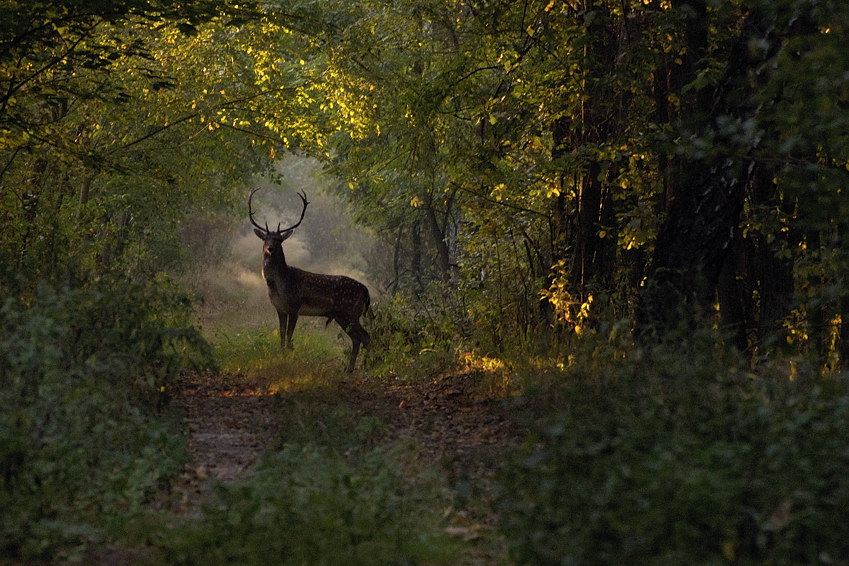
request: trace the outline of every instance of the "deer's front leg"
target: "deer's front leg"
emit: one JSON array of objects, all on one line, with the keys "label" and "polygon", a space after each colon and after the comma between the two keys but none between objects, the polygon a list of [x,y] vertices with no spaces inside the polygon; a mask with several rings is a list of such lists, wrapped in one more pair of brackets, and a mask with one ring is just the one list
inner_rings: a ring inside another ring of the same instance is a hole
[{"label": "deer's front leg", "polygon": [[[286,330],[286,340],[289,349],[293,349],[293,343],[292,338],[298,318],[298,314],[295,312],[291,312],[288,316],[288,324]],[[281,325],[281,336],[283,333],[283,328]]]},{"label": "deer's front leg", "polygon": [[287,345],[287,338],[289,335],[287,330],[288,326],[288,321],[289,315],[281,311],[278,311],[279,328],[279,332],[281,340],[281,347],[284,348],[291,347],[290,341]]}]

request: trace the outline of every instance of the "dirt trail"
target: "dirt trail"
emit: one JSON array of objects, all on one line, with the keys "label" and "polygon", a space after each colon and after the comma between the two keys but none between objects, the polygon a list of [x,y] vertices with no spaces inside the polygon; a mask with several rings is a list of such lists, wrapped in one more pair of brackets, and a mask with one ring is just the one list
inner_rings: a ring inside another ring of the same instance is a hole
[{"label": "dirt trail", "polygon": [[271,419],[269,392],[259,385],[237,381],[226,375],[203,374],[193,376],[183,382],[178,402],[185,412],[185,418],[189,431],[189,447],[196,469],[202,469],[211,477],[223,480],[236,479],[252,466],[263,449],[257,432],[266,427]]},{"label": "dirt trail", "polygon": [[353,383],[346,386],[346,393],[358,413],[378,417],[391,426],[396,437],[411,437],[416,440],[423,453],[433,461],[441,461],[449,470],[462,474],[471,474],[484,468],[491,469],[508,444],[516,441],[518,432],[514,423],[509,418],[505,402],[491,399],[480,392],[479,376],[472,373],[461,373],[440,377],[424,383],[412,384]]},{"label": "dirt trail", "polygon": [[175,395],[175,404],[183,410],[188,432],[188,445],[191,461],[175,486],[177,492],[182,494],[181,509],[184,513],[199,514],[200,504],[206,500],[209,480],[232,481],[242,478],[256,463],[265,450],[266,439],[262,438],[262,431],[267,430],[273,418],[271,410],[272,398],[266,387],[224,374],[203,373],[190,375],[182,378]]},{"label": "dirt trail", "polygon": [[[474,374],[467,373],[442,377],[425,383],[413,385],[353,379],[340,384],[340,397],[350,404],[355,415],[377,417],[389,427],[389,435],[396,439],[411,437],[430,461],[441,463],[455,484],[465,477],[487,476],[509,444],[516,441],[518,433],[502,402],[489,400],[477,392],[478,380]],[[174,400],[184,411],[189,433],[190,462],[177,487],[182,493],[182,506],[185,513],[198,513],[210,479],[228,481],[242,478],[259,459],[268,446],[279,445],[279,441],[268,437],[274,430],[272,406],[275,400],[264,385],[245,382],[243,377],[209,374],[201,374],[184,378]]]}]

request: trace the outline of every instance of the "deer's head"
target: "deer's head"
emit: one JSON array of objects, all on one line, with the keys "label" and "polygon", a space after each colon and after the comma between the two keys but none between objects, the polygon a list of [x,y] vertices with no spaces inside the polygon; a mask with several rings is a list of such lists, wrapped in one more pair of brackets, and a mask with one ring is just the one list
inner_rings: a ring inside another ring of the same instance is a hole
[{"label": "deer's head", "polygon": [[271,230],[266,222],[265,227],[261,226],[255,221],[251,203],[253,195],[260,189],[255,189],[250,193],[248,202],[249,216],[251,222],[255,228],[254,231],[259,238],[263,240],[263,254],[268,257],[276,250],[282,250],[282,242],[289,238],[293,232],[301,223],[304,217],[306,209],[309,203],[304,192],[298,193],[303,205],[299,220],[293,225],[287,228],[281,228],[279,222],[276,230]]}]

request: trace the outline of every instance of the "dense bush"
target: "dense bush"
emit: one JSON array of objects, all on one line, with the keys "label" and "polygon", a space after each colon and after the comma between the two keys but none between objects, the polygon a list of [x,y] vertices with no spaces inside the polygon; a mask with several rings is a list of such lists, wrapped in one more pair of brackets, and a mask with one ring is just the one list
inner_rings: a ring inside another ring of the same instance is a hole
[{"label": "dense bush", "polygon": [[434,375],[447,370],[456,363],[456,349],[466,336],[465,321],[445,293],[433,292],[418,294],[396,294],[387,300],[375,301],[372,305],[373,319],[366,324],[372,335],[372,343],[365,355],[366,363],[372,373],[382,376],[399,377],[405,380],[414,380]]},{"label": "dense bush", "polygon": [[287,445],[279,454],[268,457],[251,479],[240,484],[219,486],[216,501],[207,507],[204,520],[188,524],[184,530],[172,533],[176,540],[168,544],[164,563],[171,565],[292,565],[315,564],[365,566],[450,563],[450,545],[445,534],[438,530],[439,508],[427,499],[434,494],[428,489],[411,490],[413,479],[397,460],[398,453],[381,448],[342,455],[325,447],[309,445]]},{"label": "dense bush", "polygon": [[174,423],[158,415],[169,382],[185,364],[204,360],[202,339],[188,325],[190,304],[164,282],[139,283],[103,280],[83,286],[56,289],[45,285],[24,298],[6,298],[0,308],[0,464],[0,556],[23,557],[48,557],[78,549],[120,514],[137,508],[173,473],[181,468],[185,457],[183,442]]},{"label": "dense bush", "polygon": [[514,559],[520,564],[844,564],[849,552],[849,524],[845,521],[849,500],[849,483],[845,479],[849,463],[849,385],[843,377],[827,379],[766,370],[756,375],[746,372],[735,358],[716,349],[682,345],[649,353],[637,351],[618,362],[599,363],[598,358],[574,364],[563,376],[563,383],[545,392],[560,407],[534,424],[534,438],[501,474],[500,520]]}]

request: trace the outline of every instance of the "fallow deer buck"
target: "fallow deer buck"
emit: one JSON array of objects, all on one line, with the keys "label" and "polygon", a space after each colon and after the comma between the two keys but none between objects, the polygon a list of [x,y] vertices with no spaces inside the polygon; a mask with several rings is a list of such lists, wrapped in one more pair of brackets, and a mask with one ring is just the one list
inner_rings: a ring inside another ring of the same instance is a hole
[{"label": "fallow deer buck", "polygon": [[347,369],[348,373],[353,372],[360,346],[369,347],[370,336],[360,323],[361,316],[366,313],[370,305],[369,291],[362,283],[345,276],[313,273],[287,265],[282,244],[302,222],[309,203],[304,192],[298,194],[304,205],[298,222],[287,228],[281,229],[279,224],[276,230],[269,230],[267,223],[264,228],[255,221],[251,201],[256,189],[250,195],[248,200],[249,216],[256,235],[263,240],[263,252],[262,273],[267,285],[269,298],[278,313],[281,344],[284,348],[292,348],[292,337],[299,316],[318,316],[327,317],[327,324],[335,320],[352,340],[352,348]]}]

